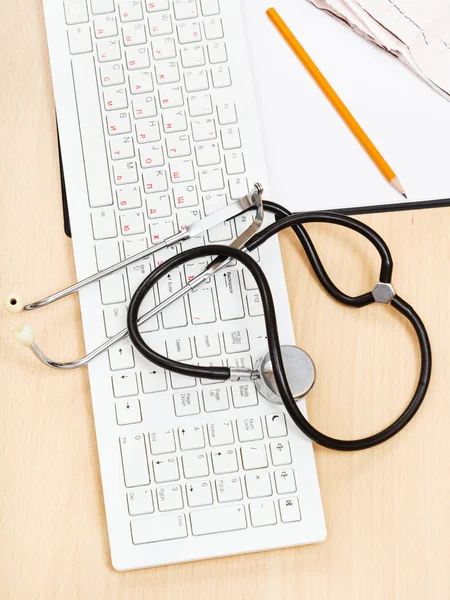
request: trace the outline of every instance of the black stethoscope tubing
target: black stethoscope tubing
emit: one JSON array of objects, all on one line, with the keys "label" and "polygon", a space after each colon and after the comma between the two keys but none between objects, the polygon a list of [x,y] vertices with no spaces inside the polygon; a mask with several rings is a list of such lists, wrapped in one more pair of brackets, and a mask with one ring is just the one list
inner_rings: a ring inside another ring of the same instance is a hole
[{"label": "black stethoscope tubing", "polygon": [[[415,415],[423,401],[430,381],[432,361],[430,343],[424,324],[411,306],[396,294],[391,301],[391,306],[409,320],[418,338],[421,356],[420,374],[416,389],[407,407],[396,420],[380,432],[364,438],[349,440],[333,438],[321,432],[311,425],[302,414],[292,395],[283,365],[275,309],[272,294],[266,276],[255,260],[245,252],[228,246],[218,245],[208,245],[187,250],[169,259],[149,274],[140,285],[131,300],[127,317],[128,332],[132,343],[142,356],[162,368],[187,376],[223,381],[230,377],[229,367],[206,367],[178,362],[155,352],[144,340],[137,326],[139,309],[148,292],[160,279],[176,268],[194,259],[210,256],[229,257],[238,261],[248,269],[254,278],[261,295],[269,350],[275,379],[281,399],[293,421],[304,434],[314,442],[329,449],[344,451],[363,450],[385,442],[404,428]],[[380,282],[391,284],[393,263],[390,251],[383,239],[368,226],[350,217],[329,211],[291,214],[288,210],[273,202],[264,202],[264,209],[275,214],[276,220],[254,236],[246,245],[248,252],[254,250],[274,235],[287,228],[292,228],[303,247],[315,273],[325,290],[336,300],[348,306],[363,307],[376,301],[371,291],[353,298],[344,293],[331,281],[303,224],[315,222],[335,224],[354,230],[368,239],[376,247],[381,259]]]}]

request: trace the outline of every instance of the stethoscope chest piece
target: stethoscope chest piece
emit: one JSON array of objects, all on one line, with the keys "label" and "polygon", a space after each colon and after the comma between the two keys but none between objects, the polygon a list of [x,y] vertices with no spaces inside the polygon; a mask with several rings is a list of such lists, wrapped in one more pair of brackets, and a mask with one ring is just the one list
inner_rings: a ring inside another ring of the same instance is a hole
[{"label": "stethoscope chest piece", "polygon": [[[284,345],[280,347],[286,374],[293,397],[297,400],[304,398],[311,390],[315,381],[315,367],[313,362],[309,355],[301,349],[295,346]],[[282,400],[278,393],[269,352],[265,356],[256,363],[255,368],[259,370],[260,376],[255,382],[256,387],[260,394],[272,403],[278,404],[282,404]]]}]

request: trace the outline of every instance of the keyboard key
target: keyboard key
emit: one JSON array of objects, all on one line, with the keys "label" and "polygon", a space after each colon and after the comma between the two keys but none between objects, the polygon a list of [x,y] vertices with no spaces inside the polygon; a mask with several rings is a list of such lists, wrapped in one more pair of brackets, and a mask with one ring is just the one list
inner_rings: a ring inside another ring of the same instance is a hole
[{"label": "keyboard key", "polygon": [[195,119],[191,124],[194,141],[199,142],[205,141],[212,140],[216,138],[216,127],[214,119],[209,117],[210,118]]},{"label": "keyboard key", "polygon": [[146,43],[147,39],[146,31],[142,23],[130,23],[122,25],[122,30],[123,42],[126,47],[137,45],[144,44]]},{"label": "keyboard key", "polygon": [[112,380],[113,390],[114,396],[118,398],[137,395],[138,393],[137,377],[136,374],[126,374],[124,373],[120,375],[118,374],[112,376]]},{"label": "keyboard key", "polygon": [[[166,515],[134,520],[131,521],[131,529],[133,544],[140,544],[164,541],[188,537],[187,529],[184,515]],[[157,2],[159,0],[153,0],[150,4]]]},{"label": "keyboard key", "polygon": [[97,56],[100,63],[119,60],[121,59],[121,49],[119,41],[116,39],[106,39],[97,41]]},{"label": "keyboard key", "polygon": [[189,452],[184,454],[182,458],[184,476],[187,479],[202,477],[207,477],[209,474],[209,469],[206,454],[197,452]]},{"label": "keyboard key", "polygon": [[174,133],[187,130],[187,125],[186,114],[184,110],[180,109],[173,110],[167,110],[163,112],[162,117],[164,131],[167,133]]},{"label": "keyboard key", "polygon": [[249,470],[265,468],[268,466],[268,462],[267,457],[266,448],[264,444],[256,444],[254,443],[241,447],[241,454],[242,462],[244,470]]},{"label": "keyboard key", "polygon": [[114,0],[90,0],[92,13],[94,15],[107,13],[114,12]]},{"label": "keyboard key", "polygon": [[233,401],[234,408],[240,408],[252,406],[256,406],[258,402],[255,386],[252,382],[239,382],[232,384],[231,389]]},{"label": "keyboard key", "polygon": [[216,64],[226,62],[228,58],[227,55],[226,44],[223,42],[215,42],[208,45],[208,50],[209,62],[212,64]]},{"label": "keyboard key", "polygon": [[236,422],[239,440],[242,442],[258,440],[263,439],[263,432],[260,417],[249,417],[251,418],[239,419]]},{"label": "keyboard key", "polygon": [[94,20],[93,24],[95,37],[98,39],[100,39],[117,36],[118,32],[116,18],[112,15],[106,15],[104,16],[97,16]]},{"label": "keyboard key", "polygon": [[126,296],[123,273],[117,272],[102,278],[99,282],[102,304],[114,304],[126,301]]},{"label": "keyboard key", "polygon": [[228,392],[226,387],[209,387],[208,389],[204,389],[202,393],[205,412],[213,412],[217,411],[228,410],[229,407]]},{"label": "keyboard key", "polygon": [[203,430],[202,426],[187,425],[189,426],[180,427],[178,430],[179,441],[181,450],[187,450],[200,449],[205,447],[205,442]]},{"label": "keyboard key", "polygon": [[233,506],[226,506],[218,508],[194,511],[190,513],[191,524],[193,535],[205,535],[238,530],[247,529],[247,524],[244,505],[235,505]]},{"label": "keyboard key", "polygon": [[197,8],[195,0],[177,0],[174,3],[174,12],[176,20],[182,20],[186,19],[195,18],[198,16]]},{"label": "keyboard key", "polygon": [[133,158],[135,156],[134,145],[133,140],[131,136],[125,137],[115,137],[111,138],[110,143],[110,151],[112,160],[116,160]]},{"label": "keyboard key", "polygon": [[275,480],[276,487],[279,494],[293,493],[297,490],[294,472],[292,469],[287,469],[283,470],[278,470],[274,472]]},{"label": "keyboard key", "polygon": [[244,286],[246,290],[251,290],[258,289],[257,285],[253,277],[247,269],[243,269],[242,273],[243,273]]},{"label": "keyboard key", "polygon": [[116,110],[123,109],[128,107],[128,100],[126,88],[113,88],[107,89],[103,92],[104,106],[106,111]]},{"label": "keyboard key", "polygon": [[95,247],[96,259],[98,271],[101,271],[121,261],[119,246],[119,243],[114,240],[106,240],[96,244]]},{"label": "keyboard key", "polygon": [[[223,361],[220,359],[214,359],[216,360],[204,361],[206,360],[201,361],[200,365],[208,367],[217,366],[223,366]],[[221,381],[205,378],[201,378],[200,381],[202,385],[217,385],[218,383],[222,383],[226,380]],[[213,445],[215,444],[210,444]]]},{"label": "keyboard key", "polygon": [[174,39],[170,37],[157,37],[152,43],[152,51],[154,60],[165,60],[177,57],[177,51],[175,45]]},{"label": "keyboard key", "polygon": [[[186,310],[184,302],[184,298],[180,298],[180,299],[170,304],[162,313],[162,319],[164,328],[168,329],[173,328],[183,327],[187,325],[187,319]],[[181,278],[180,273],[176,273],[170,274],[162,279],[158,282],[158,288],[160,300],[162,302],[181,288]]]},{"label": "keyboard key", "polygon": [[[171,34],[173,30],[172,25],[172,20],[170,14],[166,13],[161,14],[152,14],[148,19],[149,30],[152,37],[158,36],[167,35]],[[147,1],[147,7],[150,5]]]},{"label": "keyboard key", "polygon": [[248,368],[252,369],[252,359],[250,355],[235,355],[227,359],[227,363],[229,367]]},{"label": "keyboard key", "polygon": [[146,2],[146,6],[147,10],[149,13],[167,10],[169,9],[169,0],[147,0]]},{"label": "keyboard key", "polygon": [[126,328],[127,312],[127,307],[123,304],[122,305],[106,307],[103,311],[105,327],[105,333],[108,338],[114,337],[119,332]]},{"label": "keyboard key", "polygon": [[[172,221],[168,220],[160,220],[158,221],[153,221],[150,226],[151,240],[151,244],[154,245],[160,244],[162,242],[170,236],[174,234],[174,227]],[[173,286],[176,282],[172,281],[171,283],[172,285],[169,291],[169,296],[174,292]],[[172,277],[167,277],[169,283],[171,278]]]},{"label": "keyboard key", "polygon": [[255,471],[257,472],[252,472],[245,475],[245,479],[247,494],[250,499],[271,496],[272,494],[272,486],[269,473],[262,471],[263,472]]},{"label": "keyboard key", "polygon": [[[247,194],[249,190],[248,186],[248,182],[246,178],[240,175],[236,175],[238,176],[233,176],[229,178],[229,186],[230,196],[232,200],[240,199]],[[257,260],[256,259],[254,253],[250,254]]]},{"label": "keyboard key", "polygon": [[278,413],[274,414],[266,415],[266,424],[269,438],[272,438],[286,436],[287,434],[287,429],[285,415],[282,413]]},{"label": "keyboard key", "polygon": [[134,368],[135,364],[133,346],[121,343],[119,343],[114,346],[108,351],[110,366],[112,371]]},{"label": "keyboard key", "polygon": [[105,63],[100,69],[100,80],[103,87],[105,87],[122,84],[125,81],[123,71],[123,67],[117,63],[111,64]]},{"label": "keyboard key", "polygon": [[217,110],[218,120],[220,125],[224,125],[233,124],[237,122],[236,107],[234,103],[222,103],[217,105]]},{"label": "keyboard key", "polygon": [[107,115],[107,125],[109,135],[118,135],[127,133],[131,132],[131,125],[130,116],[128,112],[113,112]]},{"label": "keyboard key", "polygon": [[197,165],[200,167],[208,166],[220,163],[220,158],[219,145],[215,142],[205,142],[201,144],[196,146],[195,150]]},{"label": "keyboard key", "polygon": [[222,129],[221,132],[222,145],[225,150],[229,150],[239,148],[241,147],[241,140],[239,128],[235,126],[229,126]]},{"label": "keyboard key", "polygon": [[204,333],[196,335],[194,339],[197,356],[201,358],[220,355],[221,351],[219,337],[219,335],[215,333]]},{"label": "keyboard key", "polygon": [[175,393],[173,396],[175,411],[176,416],[186,416],[200,413],[200,409],[197,391],[188,391],[184,392]]},{"label": "keyboard key", "polygon": [[127,212],[120,215],[121,231],[124,236],[137,234],[146,232],[145,231],[144,213],[140,211],[138,212]]},{"label": "keyboard key", "polygon": [[[136,163],[133,161],[121,161],[117,162],[113,165],[114,179],[115,183],[118,185],[128,184],[137,182],[139,178]],[[139,234],[143,231],[138,231]],[[136,231],[133,233],[137,233]]]},{"label": "keyboard key", "polygon": [[180,159],[174,159],[170,161],[170,169],[171,179],[173,183],[193,181],[195,179],[195,175],[192,161],[186,158]]},{"label": "keyboard key", "polygon": [[249,340],[248,333],[247,329],[234,329],[229,331],[225,331],[223,335],[224,341],[225,351],[228,353],[235,353],[246,352],[250,350]]},{"label": "keyboard key", "polygon": [[229,221],[224,221],[213,227],[208,230],[208,239],[210,243],[218,243],[229,240],[233,239],[233,234],[231,224]]},{"label": "keyboard key", "polygon": [[[165,86],[158,89],[159,100],[161,108],[173,108],[180,107],[184,105],[182,90],[181,86]],[[166,146],[169,148],[169,145]],[[167,142],[169,141],[167,138]]]},{"label": "keyboard key", "polygon": [[148,49],[144,47],[130,47],[126,52],[126,65],[128,70],[132,70],[145,69],[150,67],[150,61]]},{"label": "keyboard key", "polygon": [[223,171],[219,166],[214,168],[206,168],[202,169],[199,173],[200,183],[200,187],[202,191],[206,192],[216,190],[223,189],[225,184],[224,185]]},{"label": "keyboard key", "polygon": [[139,151],[139,155],[141,162],[141,166],[143,169],[147,169],[150,167],[160,167],[164,165],[164,157],[162,147],[160,144],[153,144],[151,147],[150,144],[145,144]]},{"label": "keyboard key", "polygon": [[[191,117],[196,117],[208,115],[212,114],[213,112],[211,97],[209,93],[196,93],[198,94],[188,96],[188,103],[189,113]],[[215,164],[210,162],[204,164]]]},{"label": "keyboard key", "polygon": [[150,95],[138,95],[132,98],[133,115],[136,119],[140,119],[149,118],[157,116],[158,112],[156,102],[154,96]]},{"label": "keyboard key", "polygon": [[152,454],[155,455],[170,453],[175,452],[176,450],[174,435],[172,430],[166,431],[149,432],[150,449]]},{"label": "keyboard key", "polygon": [[150,219],[160,218],[167,217],[171,215],[171,211],[170,198],[168,195],[164,195],[152,194],[147,197],[147,214]]},{"label": "keyboard key", "polygon": [[[134,294],[141,283],[151,272],[151,263],[145,259],[128,267],[127,266],[127,271],[130,293],[132,295]],[[154,290],[150,289],[146,295],[141,305],[139,312],[139,316],[144,315],[155,307],[156,303],[155,304]],[[150,331],[158,329],[157,320],[156,316],[151,318],[151,319],[142,325],[142,331]],[[149,330],[149,323],[153,325]]]},{"label": "keyboard key", "polygon": [[125,486],[130,487],[147,485],[151,482],[148,469],[144,435],[142,434],[135,434],[120,437],[120,445]]},{"label": "keyboard key", "polygon": [[168,458],[159,458],[153,461],[153,465],[154,479],[156,483],[162,483],[179,480],[180,474],[179,476],[178,459],[175,457]]},{"label": "keyboard key", "polygon": [[211,453],[212,460],[214,473],[218,475],[223,474],[230,473],[238,471],[238,465],[236,453],[235,449],[219,449]]},{"label": "keyboard key", "polygon": [[[191,148],[189,136],[185,134],[179,135],[171,135],[166,137],[166,146],[168,157],[171,158],[187,156],[191,154]],[[191,189],[195,192],[195,187],[191,186],[184,186]],[[197,201],[195,204],[198,204],[198,198]],[[188,206],[193,204],[187,204]]]},{"label": "keyboard key", "polygon": [[158,503],[159,510],[162,512],[174,510],[178,510],[183,508],[183,502],[181,490],[181,485],[167,486],[168,487],[158,488],[156,491],[156,495]]},{"label": "keyboard key", "polygon": [[202,69],[198,70],[188,71],[184,73],[184,79],[186,92],[190,93],[202,91],[207,90],[209,86],[208,74],[206,69]]},{"label": "keyboard key", "polygon": [[220,65],[212,68],[211,71],[211,78],[214,88],[222,88],[231,86],[231,76],[229,67]]},{"label": "keyboard key", "polygon": [[167,175],[165,170],[159,169],[155,169],[151,170],[146,170],[143,174],[144,191],[147,193],[163,192],[168,190],[168,186]]},{"label": "keyboard key", "polygon": [[98,210],[91,213],[92,226],[94,239],[98,240],[117,237],[117,228],[114,210]]},{"label": "keyboard key", "polygon": [[221,503],[233,501],[242,500],[243,496],[242,491],[241,482],[239,477],[227,477],[225,478],[217,479],[215,483],[216,483],[216,490],[218,501]]},{"label": "keyboard key", "polygon": [[186,375],[182,375],[177,373],[171,373],[170,375],[172,387],[174,389],[186,389],[191,387],[195,387],[197,383],[197,379]]},{"label": "keyboard key", "polygon": [[255,527],[274,525],[278,522],[277,521],[274,504],[272,500],[268,500],[261,502],[254,502],[250,503],[250,511],[251,523]]},{"label": "keyboard key", "polygon": [[211,485],[209,481],[200,481],[196,482],[192,482],[186,485],[186,492],[188,505],[191,507],[197,507],[202,506],[209,505],[213,504],[213,499],[211,489]]},{"label": "keyboard key", "polygon": [[134,490],[127,493],[128,513],[129,511],[130,516],[134,516],[152,513],[154,512],[154,507],[151,489],[147,487]]},{"label": "keyboard key", "polygon": [[199,288],[198,287],[191,291],[188,296],[192,322],[195,325],[207,323],[211,323],[216,321],[216,316],[212,291],[210,287]]},{"label": "keyboard key", "polygon": [[143,18],[142,6],[139,0],[130,0],[118,3],[118,8],[121,21],[124,23],[142,20]]},{"label": "keyboard key", "polygon": [[142,237],[130,237],[124,240],[123,243],[125,258],[129,258],[144,251],[148,247],[146,238],[141,236]]},{"label": "keyboard key", "polygon": [[223,33],[222,20],[219,18],[212,18],[204,21],[205,36],[207,40],[211,40],[218,39],[223,37]]},{"label": "keyboard key", "polygon": [[272,442],[270,445],[270,449],[272,460],[273,466],[281,466],[293,463],[291,454],[289,441],[284,441]]},{"label": "keyboard key", "polygon": [[242,300],[242,296],[238,274],[237,270],[227,270],[216,275],[215,280],[221,318],[223,321],[231,320],[239,318],[243,318],[245,314]]},{"label": "keyboard key", "polygon": [[165,391],[167,390],[167,383],[166,378],[165,371],[159,367],[155,365],[151,365],[151,368],[146,370],[141,371],[141,377],[143,392],[147,394],[148,393],[153,393]]},{"label": "keyboard key", "polygon": [[180,361],[192,359],[192,350],[191,343],[189,338],[177,338],[170,340],[166,341],[166,348],[168,357],[174,360]]},{"label": "keyboard key", "polygon": [[195,44],[197,45],[187,45],[181,48],[180,51],[181,60],[183,68],[187,69],[200,66],[204,66],[206,64],[204,51],[201,45]]},{"label": "keyboard key", "polygon": [[281,519],[282,523],[288,523],[302,520],[301,519],[301,514],[298,499],[299,498],[294,497],[290,498],[279,499],[279,504]]},{"label": "keyboard key", "polygon": [[68,29],[68,38],[69,50],[71,54],[75,55],[80,54],[87,53],[92,51],[92,42],[90,30],[89,26],[77,26]]},{"label": "keyboard key", "polygon": [[116,417],[118,425],[126,425],[138,423],[142,421],[141,408],[139,399],[131,398],[133,399],[119,401],[115,403]]},{"label": "keyboard key", "polygon": [[64,5],[65,17],[67,25],[71,25],[83,23],[87,23],[89,19],[87,8],[85,0],[64,0]]},{"label": "keyboard key", "polygon": [[[141,120],[136,125],[136,135],[138,144],[152,143],[160,141],[161,137],[159,123],[155,120]],[[158,177],[162,177],[166,175],[162,170],[162,175],[158,175]],[[148,191],[157,191],[149,187]]]},{"label": "keyboard key", "polygon": [[191,21],[177,25],[177,29],[178,39],[181,44],[193,43],[201,41],[202,37],[200,23],[197,21]]},{"label": "keyboard key", "polygon": [[209,423],[208,426],[208,432],[209,442],[212,447],[215,447],[234,443],[234,435],[231,421],[219,421],[221,422]]},{"label": "keyboard key", "polygon": [[231,152],[226,154],[225,155],[225,161],[227,173],[231,175],[236,174],[245,173],[245,167],[243,155],[241,152]]},{"label": "keyboard key", "polygon": [[260,294],[261,292],[257,291],[247,295],[247,304],[249,315],[253,317],[256,316],[260,316],[264,315],[264,312]]},{"label": "keyboard key", "polygon": [[130,74],[129,77],[130,92],[134,95],[152,92],[154,89],[153,80],[151,72],[147,70],[148,71],[140,71]]},{"label": "keyboard key", "polygon": [[207,194],[203,195],[203,204],[206,217],[207,216],[216,212],[227,206],[227,195],[222,192],[213,192],[215,193]]},{"label": "keyboard key", "polygon": [[[126,210],[138,208],[142,208],[142,200],[140,188],[136,186],[127,186],[123,188],[119,188],[116,190],[117,198],[117,202],[119,210]],[[143,249],[147,247],[145,243]],[[144,237],[139,239],[145,239]]]}]

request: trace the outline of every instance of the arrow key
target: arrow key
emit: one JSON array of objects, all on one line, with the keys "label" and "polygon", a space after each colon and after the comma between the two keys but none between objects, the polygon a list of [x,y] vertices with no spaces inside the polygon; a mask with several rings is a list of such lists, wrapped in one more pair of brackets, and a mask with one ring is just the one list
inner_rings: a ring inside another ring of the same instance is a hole
[{"label": "arrow key", "polygon": [[190,507],[194,507],[210,505],[213,503],[213,499],[211,489],[211,485],[209,481],[198,481],[186,484],[186,494],[188,503]]},{"label": "arrow key", "polygon": [[135,365],[134,358],[133,349],[131,345],[121,344],[117,344],[108,351],[109,357],[110,367],[113,371],[133,368]]},{"label": "arrow key", "polygon": [[205,446],[205,442],[203,430],[202,426],[191,426],[180,427],[178,431],[180,446],[181,450],[190,450],[204,448]]},{"label": "arrow key", "polygon": [[137,398],[131,398],[133,399],[119,401],[115,403],[116,417],[118,425],[125,425],[137,423],[141,422],[142,418],[140,402]]}]

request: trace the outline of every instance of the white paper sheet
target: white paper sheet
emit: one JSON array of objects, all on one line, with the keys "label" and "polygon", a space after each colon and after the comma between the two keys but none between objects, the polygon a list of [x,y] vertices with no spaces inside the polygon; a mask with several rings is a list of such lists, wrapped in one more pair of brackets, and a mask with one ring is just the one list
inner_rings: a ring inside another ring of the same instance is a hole
[{"label": "white paper sheet", "polygon": [[[243,4],[251,63],[261,120],[272,198],[294,210],[360,207],[404,203],[402,197],[389,185],[319,88],[265,14],[270,5],[266,0],[246,0]],[[334,19],[305,0],[277,0],[275,7],[399,177],[410,201],[450,198],[450,103],[438,94],[400,61],[353,33],[346,25]]]}]

